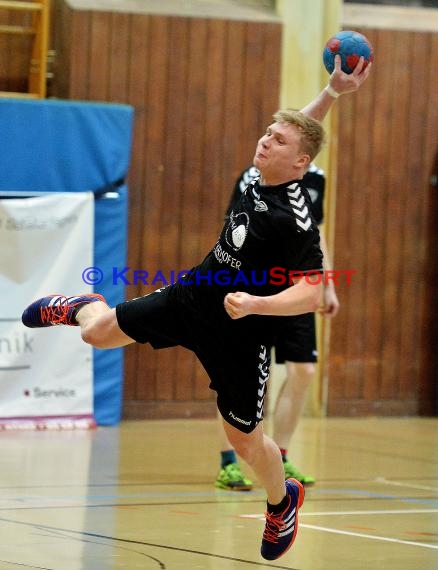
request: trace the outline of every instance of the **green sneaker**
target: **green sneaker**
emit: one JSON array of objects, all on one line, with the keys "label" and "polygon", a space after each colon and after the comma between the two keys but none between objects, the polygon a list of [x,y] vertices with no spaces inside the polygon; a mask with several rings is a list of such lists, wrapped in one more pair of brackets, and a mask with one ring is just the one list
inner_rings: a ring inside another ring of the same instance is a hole
[{"label": "green sneaker", "polygon": [[253,482],[244,476],[238,463],[230,463],[221,469],[215,481],[215,487],[217,488],[235,491],[250,491],[253,487]]},{"label": "green sneaker", "polygon": [[286,460],[288,461],[283,461],[283,464],[285,472],[285,479],[293,478],[297,480],[304,485],[312,485],[317,481],[313,476],[307,475],[302,474],[296,467],[292,465],[290,461]]}]

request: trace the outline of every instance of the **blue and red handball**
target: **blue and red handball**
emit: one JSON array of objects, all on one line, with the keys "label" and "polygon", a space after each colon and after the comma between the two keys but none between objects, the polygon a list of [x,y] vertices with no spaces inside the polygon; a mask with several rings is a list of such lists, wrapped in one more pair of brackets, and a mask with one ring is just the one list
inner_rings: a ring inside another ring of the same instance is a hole
[{"label": "blue and red handball", "polygon": [[334,69],[334,59],[336,55],[341,55],[341,68],[346,74],[351,74],[359,61],[360,57],[364,57],[364,70],[369,63],[373,61],[373,47],[367,38],[358,32],[354,31],[341,31],[327,41],[323,51],[323,61],[326,69],[331,74]]}]

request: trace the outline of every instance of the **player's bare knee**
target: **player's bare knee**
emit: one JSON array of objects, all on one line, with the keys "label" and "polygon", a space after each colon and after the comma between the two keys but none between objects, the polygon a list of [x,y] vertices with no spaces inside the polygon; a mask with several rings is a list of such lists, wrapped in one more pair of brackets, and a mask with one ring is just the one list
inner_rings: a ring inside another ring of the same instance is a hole
[{"label": "player's bare knee", "polygon": [[302,371],[303,375],[311,378],[315,375],[316,369],[315,364],[313,363],[303,363],[302,367]]},{"label": "player's bare knee", "polygon": [[307,363],[296,363],[296,367],[295,371],[297,376],[304,381],[311,381],[315,375],[316,371],[315,363],[309,362]]},{"label": "player's bare knee", "polygon": [[234,440],[233,446],[237,454],[249,464],[251,464],[253,460],[255,451],[254,443],[251,438],[242,434],[242,436]]},{"label": "player's bare knee", "polygon": [[90,331],[90,327],[86,326],[88,327],[81,327],[81,337],[84,342],[93,346],[95,346],[94,343],[94,338],[92,332]]},{"label": "player's bare knee", "polygon": [[91,345],[95,348],[108,348],[105,341],[105,337],[102,333],[102,329],[95,326],[94,327],[92,323],[85,326],[81,327],[81,337],[84,342]]}]

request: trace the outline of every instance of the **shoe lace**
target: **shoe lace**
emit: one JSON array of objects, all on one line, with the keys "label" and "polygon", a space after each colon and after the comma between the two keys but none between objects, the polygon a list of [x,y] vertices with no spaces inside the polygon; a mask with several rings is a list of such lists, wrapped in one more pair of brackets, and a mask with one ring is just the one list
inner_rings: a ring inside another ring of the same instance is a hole
[{"label": "shoe lace", "polygon": [[49,322],[52,324],[61,324],[65,323],[70,308],[68,304],[68,300],[67,299],[59,301],[59,304],[54,305],[46,307],[40,307],[41,322]]},{"label": "shoe lace", "polygon": [[276,514],[265,512],[266,519],[265,528],[263,535],[263,540],[274,543],[278,543],[278,536],[284,525],[282,513]]}]

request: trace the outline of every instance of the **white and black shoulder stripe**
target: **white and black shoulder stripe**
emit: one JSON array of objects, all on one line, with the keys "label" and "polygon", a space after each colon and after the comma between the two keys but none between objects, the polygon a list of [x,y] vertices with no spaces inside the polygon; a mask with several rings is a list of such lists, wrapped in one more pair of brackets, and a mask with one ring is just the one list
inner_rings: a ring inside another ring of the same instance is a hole
[{"label": "white and black shoulder stripe", "polygon": [[288,187],[287,192],[288,198],[294,214],[296,223],[300,231],[308,231],[312,225],[312,221],[309,210],[306,203],[305,197],[298,183],[295,182]]}]

